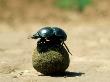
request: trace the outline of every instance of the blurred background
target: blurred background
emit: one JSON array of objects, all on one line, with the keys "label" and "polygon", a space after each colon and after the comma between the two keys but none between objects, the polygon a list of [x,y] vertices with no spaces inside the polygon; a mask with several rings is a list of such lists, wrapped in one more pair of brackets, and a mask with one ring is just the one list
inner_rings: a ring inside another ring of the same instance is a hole
[{"label": "blurred background", "polygon": [[108,0],[0,0],[0,24],[4,24],[3,23],[10,25],[14,25],[28,23],[41,23],[46,24],[64,22],[64,23],[68,23],[72,21],[73,23],[76,22],[84,21],[86,22],[90,21],[95,21],[103,19],[105,20],[110,19],[110,7],[109,9],[110,1]]}]

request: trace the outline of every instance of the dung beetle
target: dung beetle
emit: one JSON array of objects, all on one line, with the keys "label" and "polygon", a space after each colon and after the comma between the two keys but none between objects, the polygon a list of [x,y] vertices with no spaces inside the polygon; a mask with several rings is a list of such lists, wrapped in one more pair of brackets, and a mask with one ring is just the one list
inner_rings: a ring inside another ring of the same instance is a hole
[{"label": "dung beetle", "polygon": [[56,27],[43,27],[45,28],[40,28],[42,29],[38,30],[38,32],[34,34],[31,38],[33,39],[37,39],[40,38],[40,42],[42,43],[46,43],[44,42],[48,41],[56,43],[59,43],[63,45],[64,44],[68,52],[71,54],[68,48],[64,42],[65,40],[66,42],[67,36],[65,32],[65,31],[60,28]]},{"label": "dung beetle", "polygon": [[47,40],[51,40],[60,41],[61,42],[66,41],[67,37],[66,33],[64,32],[65,31],[57,27],[51,27],[53,28],[49,27],[45,27],[41,29],[30,38],[34,39],[38,39],[39,38],[45,40],[43,39]]}]

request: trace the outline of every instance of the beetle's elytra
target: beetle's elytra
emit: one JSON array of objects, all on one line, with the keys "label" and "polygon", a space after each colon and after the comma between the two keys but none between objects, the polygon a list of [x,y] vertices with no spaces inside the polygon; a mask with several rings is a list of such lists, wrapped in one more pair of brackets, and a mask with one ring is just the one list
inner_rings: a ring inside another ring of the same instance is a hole
[{"label": "beetle's elytra", "polygon": [[66,33],[64,32],[65,31],[57,27],[51,27],[53,28],[49,27],[43,27],[45,28],[41,28],[37,33],[32,36],[33,39],[38,39],[38,38],[42,39],[53,40],[51,39],[56,39],[58,42],[58,40],[62,42],[62,41],[66,41],[67,37]]}]

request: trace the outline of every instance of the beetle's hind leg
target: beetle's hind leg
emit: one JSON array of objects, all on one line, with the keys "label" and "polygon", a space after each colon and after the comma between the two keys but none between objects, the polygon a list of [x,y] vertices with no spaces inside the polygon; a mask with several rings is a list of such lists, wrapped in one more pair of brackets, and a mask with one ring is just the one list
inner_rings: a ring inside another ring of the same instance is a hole
[{"label": "beetle's hind leg", "polygon": [[62,45],[63,43],[69,54],[70,52],[71,56],[72,54],[65,43],[63,41]]}]

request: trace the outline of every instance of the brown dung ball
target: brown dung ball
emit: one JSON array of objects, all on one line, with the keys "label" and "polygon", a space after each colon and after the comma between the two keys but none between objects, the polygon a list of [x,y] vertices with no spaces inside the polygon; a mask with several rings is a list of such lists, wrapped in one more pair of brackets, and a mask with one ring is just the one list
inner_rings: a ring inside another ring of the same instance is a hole
[{"label": "brown dung ball", "polygon": [[38,43],[36,49],[34,49],[34,52],[32,58],[33,67],[39,72],[45,75],[50,75],[64,73],[65,71],[68,67],[70,62],[69,55],[67,51],[64,47],[63,45],[59,44],[52,44],[48,42],[46,43]]}]

